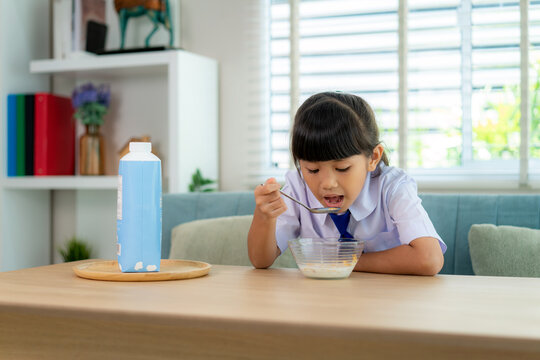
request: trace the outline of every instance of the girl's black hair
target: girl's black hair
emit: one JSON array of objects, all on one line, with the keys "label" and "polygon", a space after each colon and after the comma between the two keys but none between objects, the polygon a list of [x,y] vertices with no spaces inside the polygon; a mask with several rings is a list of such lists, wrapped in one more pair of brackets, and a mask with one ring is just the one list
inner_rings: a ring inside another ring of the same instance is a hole
[{"label": "girl's black hair", "polygon": [[[299,160],[315,162],[343,159],[352,156],[361,154],[371,157],[374,149],[380,142],[378,128],[373,111],[367,102],[358,96],[344,93],[328,92],[323,92],[310,97],[301,105],[296,114],[293,127],[291,149],[295,165],[299,168]],[[388,165],[388,158],[384,152],[381,161]]]}]

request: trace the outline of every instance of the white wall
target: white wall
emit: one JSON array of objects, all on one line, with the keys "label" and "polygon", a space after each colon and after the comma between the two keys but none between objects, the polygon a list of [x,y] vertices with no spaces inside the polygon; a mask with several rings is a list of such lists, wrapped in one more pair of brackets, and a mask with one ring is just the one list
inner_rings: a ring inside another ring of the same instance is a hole
[{"label": "white wall", "polygon": [[[6,98],[8,93],[27,93],[48,90],[50,76],[29,74],[29,61],[36,58],[45,58],[49,56],[49,7],[47,1],[24,0],[10,1],[0,0],[0,109],[1,113],[0,138],[1,153],[0,162],[0,182],[4,181],[6,169],[5,157],[7,153]],[[50,199],[48,191],[33,190],[29,191],[8,190],[1,185],[0,190],[0,271],[14,270],[22,266],[29,266],[37,264],[48,264],[50,256],[49,229],[50,221],[49,211]],[[39,220],[28,224],[27,218]]]},{"label": "white wall", "polygon": [[219,158],[220,170],[219,177],[221,190],[227,191],[244,189],[243,180],[246,161],[245,157],[246,119],[248,115],[249,103],[248,89],[249,65],[249,54],[248,30],[250,22],[249,16],[255,0],[181,0],[181,46],[189,51],[216,59],[219,64],[219,108],[220,130]]}]

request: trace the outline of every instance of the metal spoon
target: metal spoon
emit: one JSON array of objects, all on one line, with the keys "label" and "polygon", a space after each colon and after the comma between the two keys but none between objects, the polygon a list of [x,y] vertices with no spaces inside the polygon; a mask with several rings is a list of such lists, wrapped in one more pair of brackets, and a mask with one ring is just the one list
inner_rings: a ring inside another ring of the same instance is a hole
[{"label": "metal spoon", "polygon": [[280,193],[286,197],[292,200],[305,208],[309,211],[313,213],[335,213],[339,212],[341,208],[337,207],[332,207],[314,208],[310,208],[301,202],[292,197],[280,190]]}]

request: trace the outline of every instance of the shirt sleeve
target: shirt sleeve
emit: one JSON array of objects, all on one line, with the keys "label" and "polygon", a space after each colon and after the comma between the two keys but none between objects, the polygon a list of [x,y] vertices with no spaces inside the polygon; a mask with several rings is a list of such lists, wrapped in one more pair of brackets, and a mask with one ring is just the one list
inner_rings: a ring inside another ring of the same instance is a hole
[{"label": "shirt sleeve", "polygon": [[276,239],[277,243],[282,255],[288,247],[288,240],[293,239],[298,237],[300,232],[300,226],[299,222],[297,218],[288,214],[289,210],[278,217],[276,225]]},{"label": "shirt sleeve", "polygon": [[397,227],[401,244],[408,244],[413,240],[422,237],[432,237],[438,239],[442,252],[445,253],[447,246],[436,231],[427,213],[421,204],[421,199],[418,197],[416,184],[412,177],[398,184],[387,200],[389,214],[391,219]]},{"label": "shirt sleeve", "polygon": [[[287,204],[287,210],[277,218],[276,225],[276,231],[275,235],[277,244],[282,255],[288,247],[288,240],[293,239],[298,237],[300,233],[300,224],[299,215],[297,207]],[[294,191],[294,179],[291,179],[290,172],[286,176],[286,182],[282,190],[287,193],[296,195],[296,191]]]}]

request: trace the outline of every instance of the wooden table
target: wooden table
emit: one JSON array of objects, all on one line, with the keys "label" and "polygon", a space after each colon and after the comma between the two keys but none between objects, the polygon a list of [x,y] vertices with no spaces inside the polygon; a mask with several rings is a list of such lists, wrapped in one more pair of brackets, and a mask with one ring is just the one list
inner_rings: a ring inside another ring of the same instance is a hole
[{"label": "wooden table", "polygon": [[540,359],[540,279],[461,276],[419,277],[356,273],[346,280],[316,280],[304,278],[297,269],[256,270],[249,267],[214,266],[208,276],[189,280],[135,283],[104,282],[78,278],[72,271],[72,263],[0,273],[0,359],[7,359],[98,359],[201,359],[205,358],[248,359],[378,359]]}]

